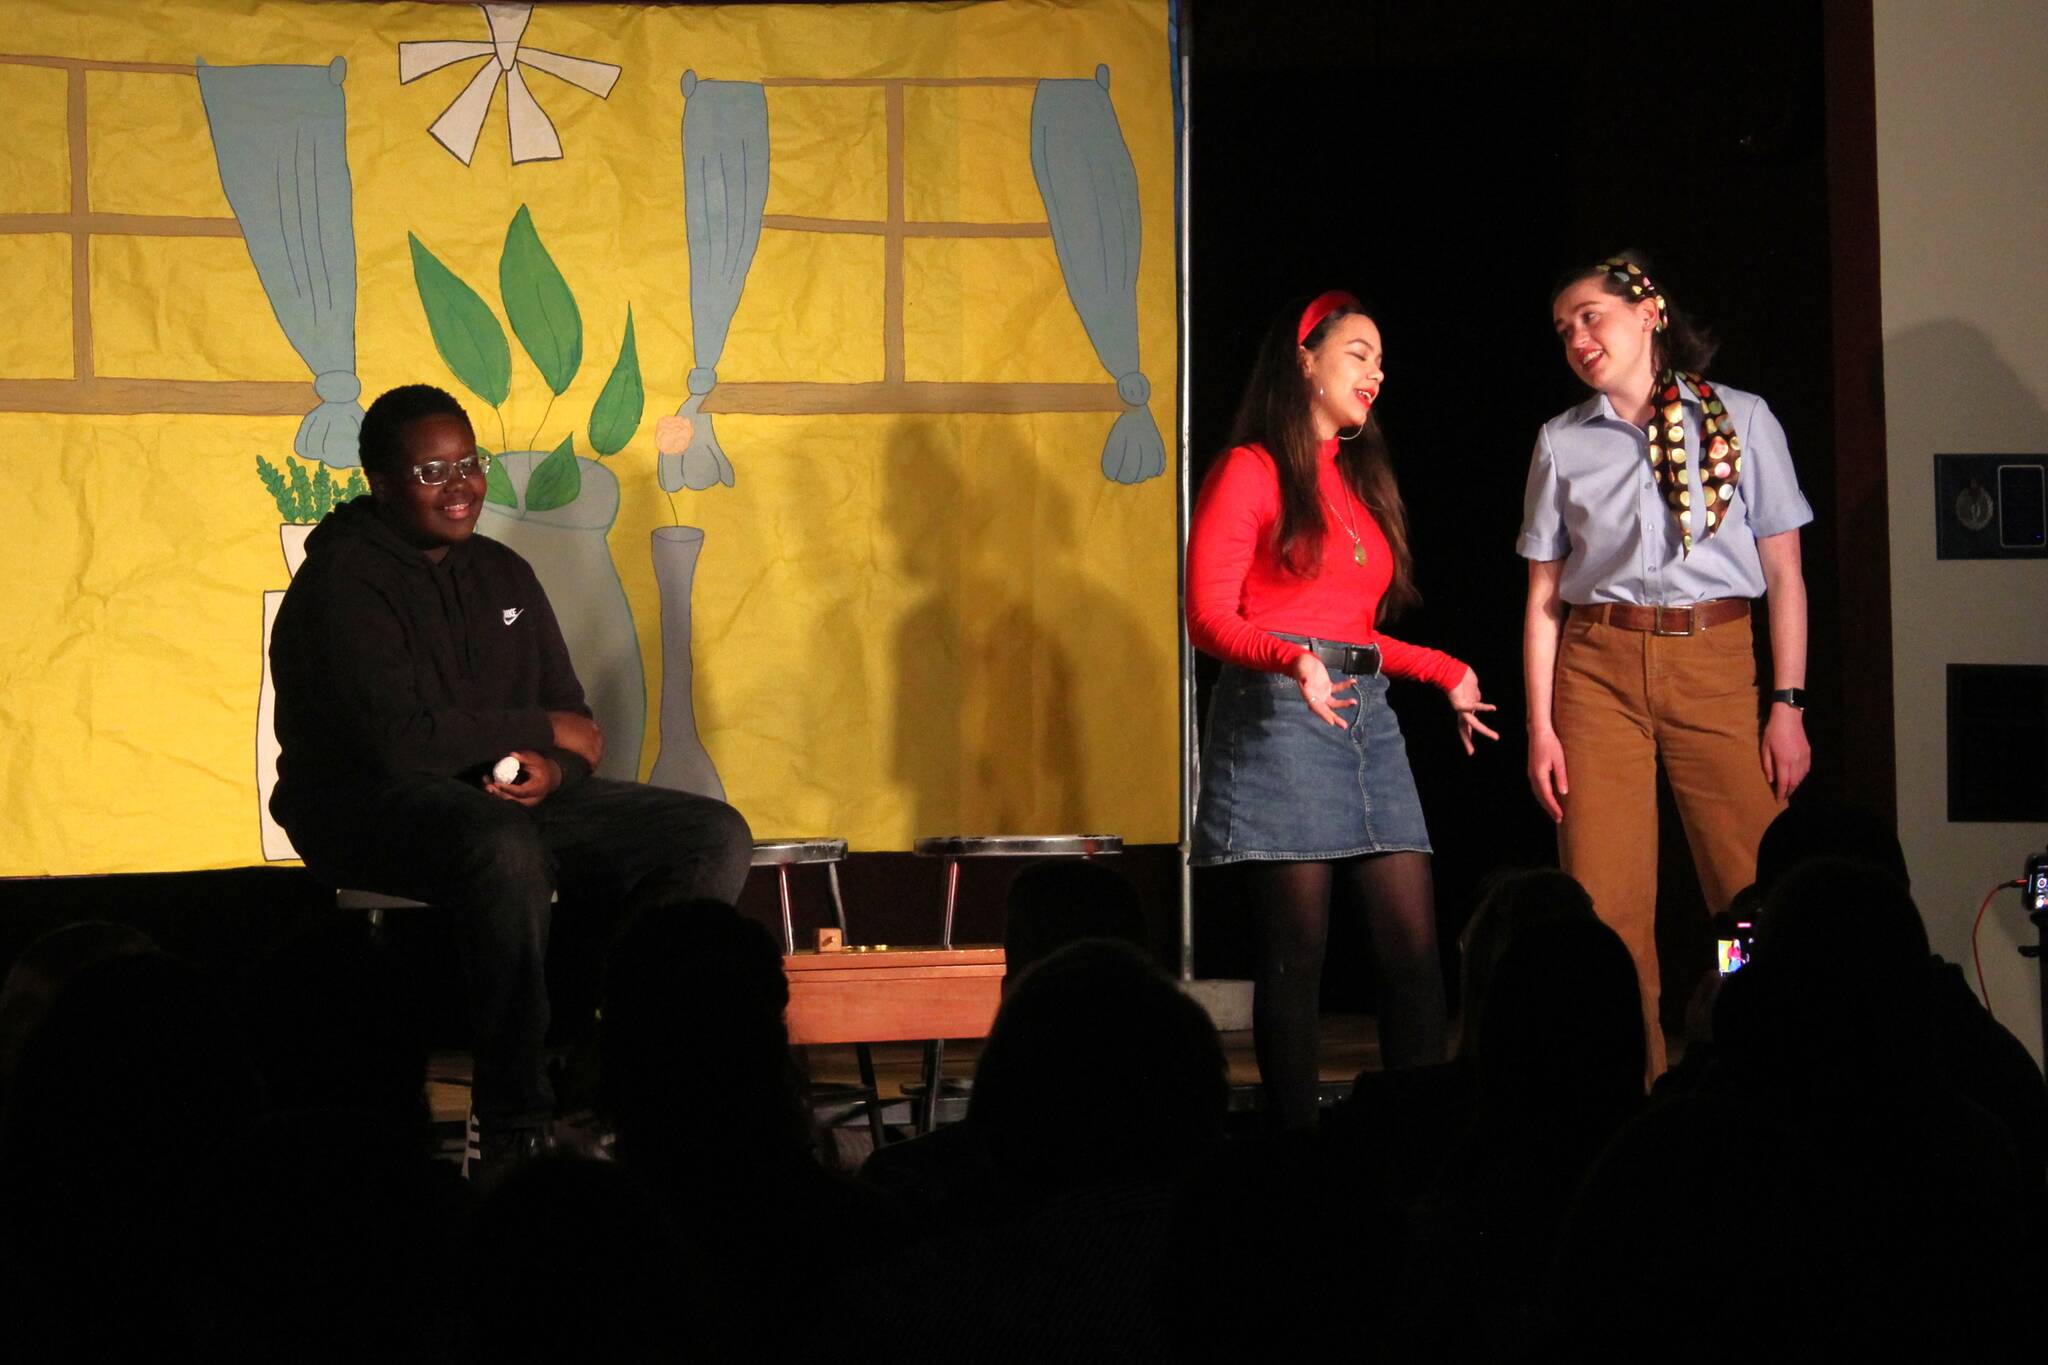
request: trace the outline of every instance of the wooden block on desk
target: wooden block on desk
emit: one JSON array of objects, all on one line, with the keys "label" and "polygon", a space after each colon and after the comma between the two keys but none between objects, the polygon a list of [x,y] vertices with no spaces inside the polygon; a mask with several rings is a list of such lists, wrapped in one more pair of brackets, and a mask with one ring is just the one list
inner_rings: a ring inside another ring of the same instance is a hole
[{"label": "wooden block on desk", "polygon": [[842,951],[844,947],[842,930],[836,927],[822,927],[817,930],[816,950],[821,953]]},{"label": "wooden block on desk", "polygon": [[792,1045],[857,1042],[915,1041],[938,1038],[977,1038],[985,1036],[997,1009],[1005,966],[1000,946],[953,949],[913,948],[797,953],[784,957],[791,998],[786,1018]]}]

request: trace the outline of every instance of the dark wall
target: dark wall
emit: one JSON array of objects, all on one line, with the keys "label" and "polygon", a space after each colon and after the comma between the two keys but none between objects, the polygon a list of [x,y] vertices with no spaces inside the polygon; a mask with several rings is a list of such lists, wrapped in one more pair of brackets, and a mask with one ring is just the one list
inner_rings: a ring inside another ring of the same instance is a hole
[{"label": "dark wall", "polygon": [[[1412,518],[1423,607],[1393,626],[1393,634],[1449,650],[1472,664],[1504,721],[1501,743],[1466,761],[1438,694],[1397,686],[1395,694],[1438,852],[1439,891],[1447,932],[1457,929],[1476,879],[1495,866],[1552,861],[1552,830],[1526,790],[1519,650],[1525,568],[1513,551],[1529,454],[1538,424],[1584,396],[1551,337],[1548,290],[1559,271],[1626,245],[1650,251],[1667,292],[1723,336],[1712,376],[1765,394],[1786,427],[1807,493],[1825,526],[1834,479],[1821,8],[1811,3],[1716,6],[1541,4],[1475,7],[1374,0],[1343,5],[1274,0],[1255,5],[1196,0],[1191,9],[1193,451],[1198,474],[1222,445],[1256,339],[1282,300],[1328,287],[1350,287],[1366,300],[1385,336],[1388,380],[1379,406]],[[1808,534],[1816,693],[1838,690],[1831,539]],[[1201,893],[1203,957],[1234,958],[1243,947],[1227,876]],[[1818,787],[1830,784],[1841,742],[1819,707],[1814,716]],[[1667,891],[1682,901],[1692,878],[1674,830]]]}]

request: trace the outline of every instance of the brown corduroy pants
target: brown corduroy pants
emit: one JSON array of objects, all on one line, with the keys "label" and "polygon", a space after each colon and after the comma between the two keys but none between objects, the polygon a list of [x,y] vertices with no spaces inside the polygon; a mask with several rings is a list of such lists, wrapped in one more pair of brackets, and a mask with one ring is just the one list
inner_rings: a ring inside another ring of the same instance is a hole
[{"label": "brown corduroy pants", "polygon": [[1658,837],[1656,770],[1661,760],[1677,805],[1709,909],[1717,912],[1754,879],[1757,844],[1782,806],[1762,774],[1759,755],[1759,710],[1750,616],[1711,627],[1689,637],[1662,636],[1591,621],[1576,611],[1565,623],[1556,669],[1552,716],[1565,756],[1569,786],[1560,833],[1561,866],[1588,890],[1598,916],[1622,937],[1637,966],[1652,1078],[1665,1068],[1665,1048],[1658,1016],[1660,980],[1655,933]]}]

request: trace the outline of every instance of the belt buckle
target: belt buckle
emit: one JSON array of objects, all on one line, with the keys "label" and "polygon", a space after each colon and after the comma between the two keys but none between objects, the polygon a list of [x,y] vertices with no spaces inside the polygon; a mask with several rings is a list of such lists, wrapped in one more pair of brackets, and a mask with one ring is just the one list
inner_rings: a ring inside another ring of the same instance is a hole
[{"label": "belt buckle", "polygon": [[[1690,637],[1695,634],[1697,629],[1697,603],[1679,608],[1671,608],[1660,605],[1654,607],[1652,634],[1659,637],[1676,638]],[[1666,611],[1676,613],[1683,613],[1686,628],[1680,630],[1666,629],[1664,623]]]}]

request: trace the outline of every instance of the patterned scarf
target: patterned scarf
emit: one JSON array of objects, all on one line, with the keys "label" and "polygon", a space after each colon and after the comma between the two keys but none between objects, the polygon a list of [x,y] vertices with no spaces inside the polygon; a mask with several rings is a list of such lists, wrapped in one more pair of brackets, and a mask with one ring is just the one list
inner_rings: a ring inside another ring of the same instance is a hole
[{"label": "patterned scarf", "polygon": [[[1647,456],[1661,492],[1679,524],[1685,555],[1694,547],[1691,512],[1692,496],[1688,479],[1689,458],[1681,398],[1681,384],[1692,391],[1701,402],[1701,438],[1705,448],[1700,459],[1701,490],[1706,502],[1704,537],[1711,537],[1719,526],[1734,495],[1742,467],[1742,443],[1728,412],[1710,384],[1699,374],[1665,369],[1658,375],[1654,389],[1653,414],[1645,429],[1648,439]],[[1602,263],[1602,268],[1624,287],[1632,301],[1650,298],[1658,311],[1657,332],[1669,327],[1667,304],[1661,292],[1635,263],[1617,257]]]}]

